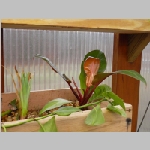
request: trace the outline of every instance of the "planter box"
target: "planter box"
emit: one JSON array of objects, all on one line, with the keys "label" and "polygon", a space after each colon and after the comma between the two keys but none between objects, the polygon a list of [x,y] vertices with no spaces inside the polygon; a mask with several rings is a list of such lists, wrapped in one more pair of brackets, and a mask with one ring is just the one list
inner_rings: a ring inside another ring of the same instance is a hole
[{"label": "planter box", "polygon": [[[126,118],[119,115],[115,113],[106,110],[106,103],[103,103],[102,108],[102,110],[104,114],[105,119],[105,123],[101,125],[95,126],[91,126],[87,125],[84,123],[85,119],[90,111],[90,110],[79,112],[74,113],[69,116],[56,116],[56,124],[59,132],[127,132],[127,125]],[[70,89],[63,89],[59,90],[49,90],[41,91],[31,92],[29,100],[29,110],[33,110],[40,109],[49,101],[55,98],[64,98],[68,100],[76,100],[75,96],[72,93]],[[38,131],[40,127],[38,123],[36,121],[32,121],[18,126],[10,127],[12,128],[7,128],[7,132],[36,132]],[[4,111],[9,109],[8,104],[8,103],[16,97],[15,93],[3,93],[2,96],[1,110]],[[125,106],[127,114],[127,118],[128,118],[132,119],[132,106],[129,104],[125,104]],[[48,121],[51,117],[48,117],[40,120],[40,123],[43,124]],[[13,124],[16,123],[24,121],[25,120],[21,120],[17,121],[13,121]],[[12,124],[12,122],[5,122],[6,126]],[[129,125],[128,130],[130,133],[131,129],[131,125]],[[1,131],[3,132],[3,130],[1,127]]]}]

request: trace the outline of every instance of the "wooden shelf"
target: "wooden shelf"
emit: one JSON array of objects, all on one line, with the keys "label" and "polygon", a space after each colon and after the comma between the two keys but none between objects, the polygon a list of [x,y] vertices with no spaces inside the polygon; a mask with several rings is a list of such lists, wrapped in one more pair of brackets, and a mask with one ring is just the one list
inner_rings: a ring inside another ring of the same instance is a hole
[{"label": "wooden shelf", "polygon": [[15,28],[28,29],[55,30],[59,30],[84,31],[96,31],[103,32],[122,33],[150,33],[150,19],[2,19],[1,22],[1,28]]}]

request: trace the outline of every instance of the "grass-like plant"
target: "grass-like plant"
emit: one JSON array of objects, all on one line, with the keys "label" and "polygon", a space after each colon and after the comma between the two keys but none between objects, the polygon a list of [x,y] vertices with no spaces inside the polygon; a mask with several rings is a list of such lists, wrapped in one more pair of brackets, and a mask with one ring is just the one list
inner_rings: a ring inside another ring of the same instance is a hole
[{"label": "grass-like plant", "polygon": [[18,87],[13,77],[12,75],[13,82],[16,92],[17,99],[16,99],[17,101],[19,113],[19,118],[22,119],[26,118],[26,116],[28,112],[28,101],[30,93],[31,87],[31,73],[27,72],[29,73],[25,73],[23,70],[20,76],[19,73],[16,68],[15,66],[15,70],[18,81]]}]

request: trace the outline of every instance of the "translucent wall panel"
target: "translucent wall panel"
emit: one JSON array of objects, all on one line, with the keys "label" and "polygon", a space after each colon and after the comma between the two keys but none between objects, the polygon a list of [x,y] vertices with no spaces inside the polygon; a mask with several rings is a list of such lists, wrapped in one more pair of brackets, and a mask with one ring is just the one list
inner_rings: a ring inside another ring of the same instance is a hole
[{"label": "translucent wall panel", "polygon": [[[15,91],[10,74],[10,72],[14,74],[14,66],[16,66],[20,73],[22,69],[29,71],[33,74],[32,91],[37,90],[52,89],[69,88],[65,81],[49,67],[45,62],[38,58],[33,59],[33,55],[40,54],[49,58],[61,73],[65,73],[69,78],[73,77],[79,87],[79,79],[78,79],[80,71],[80,65],[83,59],[85,54],[90,51],[95,49],[99,49],[103,51],[106,55],[107,61],[107,68],[106,72],[110,72],[112,69],[112,62],[113,40],[113,33],[90,32],[76,31],[59,31],[37,30],[12,29],[4,29],[4,64],[8,71],[5,70],[5,92],[13,92]],[[111,76],[103,82],[111,86]]]},{"label": "translucent wall panel", "polygon": [[[142,61],[141,72],[142,76],[146,79],[147,83],[147,87],[142,83],[140,83],[140,91],[139,95],[140,93],[139,107],[138,120],[137,127],[137,129],[141,121],[148,104],[148,103],[150,100],[150,42],[143,51],[142,54]],[[139,131],[142,132],[150,132],[150,106],[146,114],[145,119],[144,119],[141,127]]]}]

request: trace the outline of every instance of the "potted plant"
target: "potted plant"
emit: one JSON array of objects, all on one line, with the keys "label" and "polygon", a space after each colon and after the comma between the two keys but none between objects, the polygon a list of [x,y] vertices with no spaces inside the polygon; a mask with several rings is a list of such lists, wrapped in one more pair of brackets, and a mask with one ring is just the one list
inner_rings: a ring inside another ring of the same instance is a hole
[{"label": "potted plant", "polygon": [[[113,131],[125,131],[126,125],[125,121],[127,117],[131,119],[132,117],[132,111],[127,112],[127,110],[132,110],[132,106],[129,104],[125,104],[123,100],[113,92],[109,86],[101,84],[103,80],[112,75],[118,73],[122,74],[127,75],[141,81],[146,84],[145,79],[137,72],[133,70],[119,70],[115,72],[108,73],[104,73],[107,64],[105,54],[99,50],[93,50],[86,54],[84,59],[81,65],[81,71],[79,76],[80,84],[80,89],[76,84],[73,78],[69,79],[65,74],[60,73],[57,69],[49,59],[38,54],[35,57],[39,58],[47,62],[51,66],[52,70],[59,74],[67,83],[71,91],[75,97],[77,101],[71,101],[67,99],[61,98],[63,97],[58,97],[50,101],[42,107],[38,113],[38,117],[28,119],[24,119],[24,116],[19,115],[20,120],[11,122],[2,122],[2,128],[5,132],[7,130],[10,131],[24,131],[37,131],[45,132],[66,131],[70,131],[74,132],[81,131],[106,131],[104,132]],[[101,106],[103,102],[106,102],[107,106],[103,108]],[[20,105],[16,106],[20,113]],[[73,89],[72,83],[75,87]],[[7,114],[5,111],[3,114]],[[18,77],[18,72],[16,71]],[[23,105],[25,103],[20,103]],[[24,101],[28,101],[27,99]],[[16,92],[17,95],[17,89]]]}]

